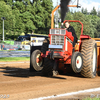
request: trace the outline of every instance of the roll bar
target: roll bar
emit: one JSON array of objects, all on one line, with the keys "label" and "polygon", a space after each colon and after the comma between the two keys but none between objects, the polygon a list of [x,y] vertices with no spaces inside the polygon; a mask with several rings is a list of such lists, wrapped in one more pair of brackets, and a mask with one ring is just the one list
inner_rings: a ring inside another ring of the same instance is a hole
[{"label": "roll bar", "polygon": [[83,26],[82,22],[81,22],[78,20],[65,20],[63,23],[67,22],[65,21],[72,22],[76,22],[80,23],[82,27],[81,28],[81,36],[83,33]]}]

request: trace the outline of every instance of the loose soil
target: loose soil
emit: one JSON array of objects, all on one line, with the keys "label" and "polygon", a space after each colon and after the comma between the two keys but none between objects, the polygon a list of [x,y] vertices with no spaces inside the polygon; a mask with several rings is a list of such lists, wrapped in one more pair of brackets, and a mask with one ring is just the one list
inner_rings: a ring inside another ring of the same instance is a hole
[{"label": "loose soil", "polygon": [[[29,62],[19,63],[16,62],[14,63],[0,64],[0,100],[26,100],[41,97],[55,95],[67,93],[72,92],[76,92],[76,91],[100,87],[100,78],[99,76],[95,76],[97,77],[93,79],[85,78],[79,75],[80,74],[68,73],[63,75],[59,75],[56,77],[44,77],[41,72],[30,72],[29,70],[29,66],[30,66]],[[89,94],[82,94],[75,96],[77,97],[73,96],[67,97],[57,98],[54,100],[63,100],[70,99],[70,100],[74,98],[75,100],[78,99],[82,99],[82,98],[87,96],[91,96],[93,93]],[[99,94],[100,94],[100,92],[94,93],[95,95],[96,97],[98,93]],[[5,99],[3,98],[5,95]],[[2,94],[2,98],[1,96]]]}]

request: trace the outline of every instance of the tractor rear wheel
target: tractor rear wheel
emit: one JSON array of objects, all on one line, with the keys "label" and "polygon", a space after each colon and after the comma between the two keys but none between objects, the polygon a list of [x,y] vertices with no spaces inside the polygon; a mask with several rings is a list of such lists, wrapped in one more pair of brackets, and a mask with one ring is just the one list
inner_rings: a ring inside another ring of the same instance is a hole
[{"label": "tractor rear wheel", "polygon": [[96,40],[90,39],[86,40],[83,40],[82,42],[81,49],[81,53],[83,57],[83,67],[81,72],[81,76],[82,75],[85,77],[90,78],[94,78],[96,75],[97,61],[97,45],[95,41]]},{"label": "tractor rear wheel", "polygon": [[31,58],[31,62],[34,70],[37,71],[41,71],[43,68],[43,58],[41,56],[41,51],[40,50],[36,50],[32,53]]},{"label": "tractor rear wheel", "polygon": [[74,72],[77,73],[81,72],[83,64],[83,60],[82,55],[80,52],[74,52],[71,59],[71,65]]},{"label": "tractor rear wheel", "polygon": [[[57,69],[53,67],[55,67],[55,61],[51,59],[45,58],[44,59],[43,70],[42,71],[43,75],[51,77],[54,76],[58,75],[58,71],[56,70],[54,69]],[[56,65],[56,67],[57,67],[57,66]]]}]

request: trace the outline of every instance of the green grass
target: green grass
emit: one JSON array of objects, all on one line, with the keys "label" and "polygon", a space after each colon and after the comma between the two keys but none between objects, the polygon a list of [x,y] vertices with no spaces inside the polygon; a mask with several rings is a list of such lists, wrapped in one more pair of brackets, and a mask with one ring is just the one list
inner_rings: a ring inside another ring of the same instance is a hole
[{"label": "green grass", "polygon": [[100,100],[100,98],[84,98],[86,99],[81,99],[84,100]]},{"label": "green grass", "polygon": [[14,41],[10,40],[6,40],[4,41],[0,41],[3,43],[7,44],[14,45]]},{"label": "green grass", "polygon": [[8,52],[13,51],[30,51],[28,50],[0,50],[1,51],[10,51]]},{"label": "green grass", "polygon": [[30,57],[2,57],[4,58],[0,58],[0,62],[5,62],[18,61],[29,61],[30,59]]}]

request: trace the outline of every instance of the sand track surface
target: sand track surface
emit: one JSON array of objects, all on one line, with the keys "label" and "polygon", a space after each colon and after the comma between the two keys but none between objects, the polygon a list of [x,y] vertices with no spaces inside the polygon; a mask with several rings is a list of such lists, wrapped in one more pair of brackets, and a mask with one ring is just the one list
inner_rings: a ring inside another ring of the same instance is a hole
[{"label": "sand track surface", "polygon": [[[20,63],[17,62],[13,63],[4,63],[0,64],[0,100],[27,100],[42,97],[54,95],[56,96],[57,95],[66,93],[75,92],[81,90],[89,89],[94,88],[96,88],[100,87],[100,78],[99,76],[95,76],[97,77],[93,79],[85,78],[84,78],[78,74],[70,73],[63,75],[59,75],[56,77],[51,77],[53,78],[48,77],[44,77],[41,72],[30,72],[29,69],[30,63],[28,62]],[[63,99],[70,98],[75,98],[72,96],[68,97],[63,97]],[[81,98],[83,95],[82,93],[81,95],[77,96],[77,97]],[[90,94],[84,94],[85,95],[83,96],[90,95]],[[60,98],[58,98],[58,100],[63,100]],[[100,94],[99,90],[97,93]],[[92,94],[94,93],[90,93]]]}]

